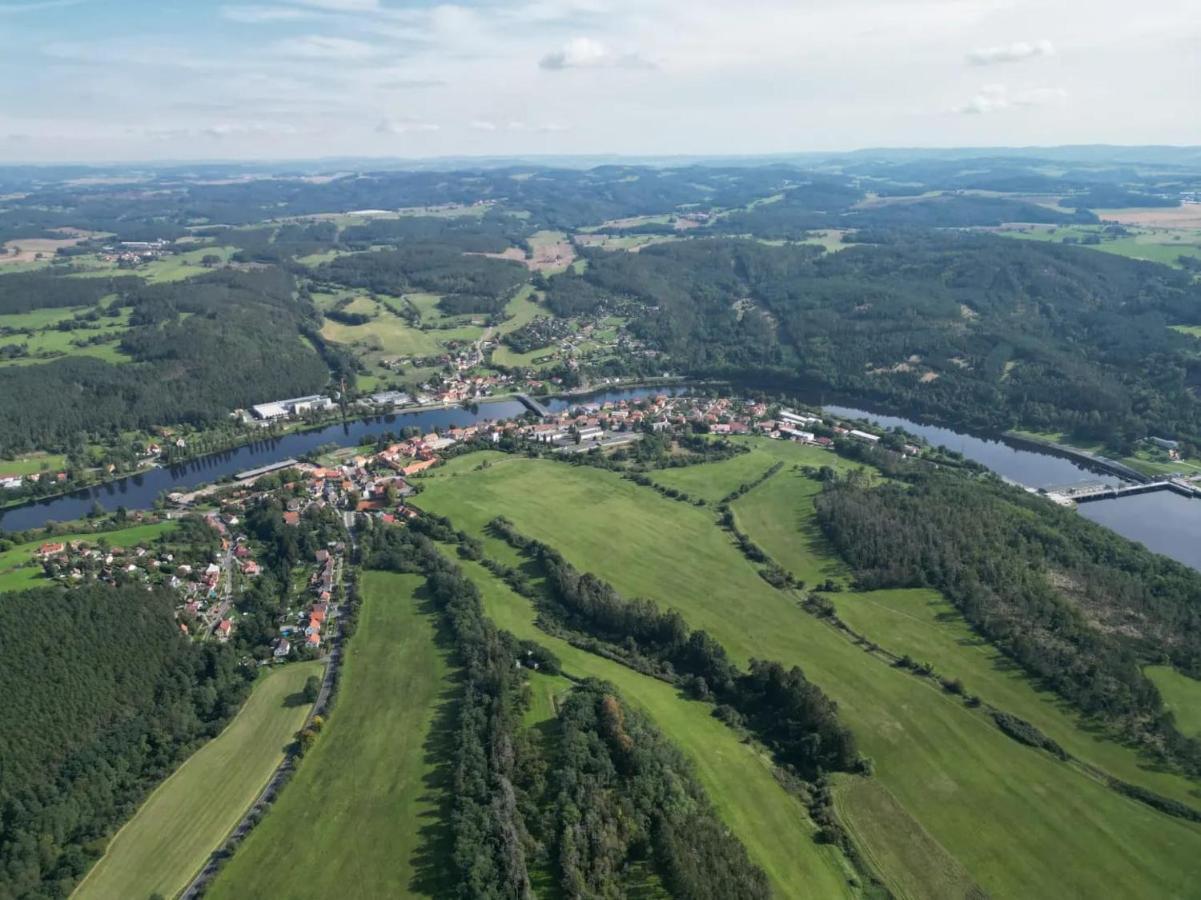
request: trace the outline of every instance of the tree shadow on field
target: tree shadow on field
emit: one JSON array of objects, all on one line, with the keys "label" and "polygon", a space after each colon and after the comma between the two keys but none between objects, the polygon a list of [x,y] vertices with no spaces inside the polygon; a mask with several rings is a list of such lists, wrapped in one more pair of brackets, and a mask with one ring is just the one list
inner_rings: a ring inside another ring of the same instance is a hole
[{"label": "tree shadow on field", "polygon": [[286,696],[283,701],[284,708],[294,708],[307,705],[310,705],[310,701],[306,700],[303,691],[298,691]]},{"label": "tree shadow on field", "polygon": [[[421,815],[420,842],[412,858],[415,873],[408,886],[416,896],[445,897],[451,894],[455,879],[451,864],[453,852],[453,834],[452,827],[454,754],[464,673],[456,666],[447,677],[447,688],[436,697],[434,717],[423,747],[423,759],[429,770],[424,776],[422,800],[433,807]],[[453,660],[454,645],[451,637],[424,584],[415,594],[420,612],[433,618],[435,625],[435,646]]]}]

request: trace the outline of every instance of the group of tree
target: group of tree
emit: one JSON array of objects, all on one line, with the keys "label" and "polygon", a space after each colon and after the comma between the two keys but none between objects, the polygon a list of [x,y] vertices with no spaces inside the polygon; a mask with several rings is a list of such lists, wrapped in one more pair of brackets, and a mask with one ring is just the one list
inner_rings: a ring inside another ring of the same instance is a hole
[{"label": "group of tree", "polygon": [[465,253],[455,246],[429,242],[403,244],[394,249],[351,254],[337,257],[319,268],[315,276],[321,280],[378,293],[397,295],[409,291],[424,291],[443,295],[440,305],[447,314],[498,312],[521,284],[528,280],[528,271],[521,262]]},{"label": "group of tree", "polygon": [[554,741],[553,759],[540,758],[522,768],[528,776],[527,793],[545,799],[541,812],[528,816],[535,833],[550,849],[563,893],[570,898],[622,896],[649,870],[655,874],[669,896],[691,900],[720,897],[730,900],[754,900],[771,896],[765,874],[751,862],[745,848],[722,822],[700,786],[690,764],[646,716],[627,705],[611,685],[590,679],[575,687],[562,704],[549,732]]}]

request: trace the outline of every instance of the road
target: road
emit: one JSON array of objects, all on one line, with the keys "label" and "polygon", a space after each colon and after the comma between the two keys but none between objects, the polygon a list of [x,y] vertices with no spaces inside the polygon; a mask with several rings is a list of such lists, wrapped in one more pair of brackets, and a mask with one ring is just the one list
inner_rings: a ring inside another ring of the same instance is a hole
[{"label": "road", "polygon": [[[218,873],[220,866],[219,856],[231,840],[240,843],[268,809],[297,763],[297,757],[289,753],[276,769],[262,790],[231,832],[225,843],[217,849],[207,863],[180,895],[180,900],[196,900],[201,897],[207,885]],[[339,604],[334,608],[333,615],[338,624],[328,655],[318,695],[302,727],[307,727],[315,716],[324,713],[334,686],[343,659],[342,620],[346,613],[346,604]],[[339,560],[339,574],[344,572],[344,558]]]}]

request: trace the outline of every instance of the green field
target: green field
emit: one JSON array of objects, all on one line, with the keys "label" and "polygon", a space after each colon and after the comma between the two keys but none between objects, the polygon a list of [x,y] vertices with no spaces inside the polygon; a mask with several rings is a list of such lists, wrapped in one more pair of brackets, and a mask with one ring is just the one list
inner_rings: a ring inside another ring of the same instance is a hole
[{"label": "green field", "polygon": [[[559,656],[566,673],[579,678],[594,677],[613,683],[628,701],[642,708],[695,765],[700,781],[717,809],[747,848],[755,862],[767,873],[780,897],[795,896],[799,885],[808,896],[827,898],[851,895],[843,865],[836,850],[813,843],[814,828],[801,801],[783,789],[773,775],[771,762],[711,715],[711,706],[682,698],[673,687],[548,635],[536,626],[530,601],[516,594],[478,563],[455,560],[480,588],[488,615],[501,628],[545,646]],[[507,544],[489,547],[498,556],[509,556]]]},{"label": "green field", "polygon": [[362,325],[347,325],[327,318],[322,328],[322,335],[330,341],[351,346],[373,362],[388,357],[430,356],[444,352],[440,339],[442,332],[421,330],[412,326],[385,306],[366,301],[371,305],[371,310],[353,310],[377,313],[374,318]]},{"label": "green field", "polygon": [[751,447],[750,452],[712,463],[659,470],[651,473],[651,478],[658,484],[680,490],[713,503],[717,502],[743,484],[753,482],[764,474],[774,463],[782,461],[789,465],[847,467],[846,462],[831,452],[811,446],[754,438],[732,437],[731,441]]},{"label": "green field", "polygon": [[1145,673],[1153,682],[1163,697],[1165,705],[1174,715],[1178,729],[1183,733],[1192,737],[1201,737],[1201,682],[1166,666],[1152,666],[1145,669]]},{"label": "green field", "polygon": [[1091,235],[1101,235],[1101,242],[1097,244],[1079,244],[1087,248],[1135,259],[1151,261],[1179,268],[1179,256],[1188,256],[1201,259],[1201,231],[1194,229],[1125,226],[1133,234],[1114,237],[1103,234],[1103,226],[1029,226],[1022,230],[1005,229],[997,232],[1007,237],[1048,242],[1062,243],[1067,239],[1073,239],[1077,242]]},{"label": "green field", "polygon": [[[961,679],[967,690],[985,701],[1029,721],[1077,757],[1117,777],[1200,808],[1201,783],[1159,769],[1140,758],[1137,752],[1105,738],[1101,732],[1083,721],[1049,692],[1038,691],[1016,666],[990,644],[974,634],[958,612],[942,595],[926,590],[831,594],[841,618],[855,629],[894,653],[910,655],[915,661],[932,663],[938,674]],[[1201,683],[1192,682],[1195,698],[1201,699]]]},{"label": "green field", "polygon": [[[420,506],[451,517],[457,526],[478,534],[490,518],[502,512],[522,531],[557,548],[578,567],[606,578],[628,597],[647,597],[680,610],[691,626],[708,629],[742,665],[754,656],[798,665],[834,699],[875,766],[876,776],[904,811],[985,890],[997,896],[1187,896],[1201,870],[1201,828],[1168,817],[1124,797],[1044,753],[1017,744],[976,711],[926,681],[904,673],[858,648],[763,581],[714,522],[711,511],[672,501],[605,471],[520,458],[495,459],[491,468],[475,471],[480,458],[466,455],[424,477]],[[943,868],[933,865],[889,874],[892,884],[939,877]],[[952,888],[942,881],[923,889],[931,896]],[[899,851],[881,856],[902,860],[912,856]]]},{"label": "green field", "polygon": [[547,316],[551,313],[539,304],[539,296],[535,291],[532,285],[526,285],[520,289],[506,305],[504,313],[508,318],[495,329],[498,336],[515,330],[527,324],[539,315]]},{"label": "green field", "polygon": [[205,274],[212,270],[201,265],[201,260],[207,255],[216,255],[223,265],[231,259],[237,248],[225,246],[204,246],[196,249],[168,255],[140,265],[136,268],[128,270],[121,269],[116,263],[106,262],[92,255],[83,256],[76,259],[75,264],[88,267],[85,271],[73,273],[70,277],[98,277],[114,275],[131,274],[139,276],[151,284],[178,281]]},{"label": "green field", "polygon": [[[31,329],[40,329],[56,325],[58,322],[70,319],[77,313],[86,311],[89,307],[68,307],[66,308],[56,308],[38,309],[23,313],[13,313],[0,315],[0,328]],[[6,341],[13,339],[9,337],[0,339]]]},{"label": "green field", "polygon": [[0,459],[0,475],[28,475],[46,471],[53,473],[62,470],[66,464],[66,457],[62,454],[40,453],[29,453],[10,460]]},{"label": "green field", "polygon": [[324,731],[263,821],[255,828],[206,894],[213,900],[258,897],[351,897],[446,896],[438,861],[446,848],[436,847],[445,825],[444,792],[435,784],[445,777],[449,751],[440,721],[453,690],[449,654],[435,642],[435,619],[415,595],[423,582],[419,576],[366,571],[361,581],[363,601],[357,630],[348,646],[337,704]]},{"label": "green field", "polygon": [[194,754],[149,796],[134,816],[116,833],[105,853],[72,895],[79,900],[116,900],[148,897],[157,892],[167,898],[177,895],[206,862],[211,852],[218,848],[266,784],[307,715],[310,706],[299,699],[307,676],[321,674],[322,664],[314,661],[275,668],[260,678],[248,700],[224,731]]},{"label": "green field", "polygon": [[[811,587],[830,579],[846,584],[849,574],[841,561],[831,553],[827,543],[813,519],[813,498],[821,488],[817,483],[790,469],[785,469],[772,478],[756,487],[732,504],[738,527],[749,535],[779,564]],[[847,463],[831,453],[825,453],[843,469]]]},{"label": "green field", "polygon": [[173,524],[168,522],[137,526],[120,530],[96,533],[86,532],[55,536],[16,546],[9,550],[0,552],[0,592],[26,589],[50,583],[43,578],[42,566],[35,559],[38,548],[45,542],[65,542],[84,540],[94,544],[103,537],[114,547],[127,547],[148,543],[172,528]]}]

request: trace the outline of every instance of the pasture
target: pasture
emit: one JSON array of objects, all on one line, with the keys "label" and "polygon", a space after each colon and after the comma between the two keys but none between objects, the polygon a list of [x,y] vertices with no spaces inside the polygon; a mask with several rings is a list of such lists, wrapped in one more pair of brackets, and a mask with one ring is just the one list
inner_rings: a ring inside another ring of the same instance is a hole
[{"label": "pasture", "polygon": [[440,863],[448,849],[442,845],[449,757],[447,712],[454,690],[449,652],[436,641],[435,618],[418,595],[422,577],[365,571],[361,584],[363,601],[357,631],[348,643],[337,704],[323,731],[270,811],[250,834],[206,894],[214,900],[254,897],[347,897],[445,896]]},{"label": "pasture", "polygon": [[[830,594],[840,617],[856,630],[890,651],[932,664],[939,675],[960,678],[968,691],[987,702],[1032,723],[1076,757],[1119,778],[1200,808],[1198,795],[1201,783],[1156,768],[1133,750],[1105,737],[1103,733],[1082,720],[1050,692],[1037,690],[1028,678],[997,649],[974,633],[955,608],[942,595],[926,590]],[[1201,684],[1191,683],[1201,692]]]},{"label": "pasture", "polygon": [[79,900],[149,897],[156,893],[168,898],[177,895],[206,862],[211,852],[219,847],[271,777],[310,709],[300,696],[308,676],[321,674],[322,664],[314,661],[277,667],[262,675],[242,708],[222,733],[199,749],[146,799],[133,817],[112,838],[105,853],[79,885],[73,896]]},{"label": "pasture", "polygon": [[[1049,755],[1018,744],[957,698],[864,652],[764,582],[714,522],[712,511],[665,499],[609,472],[511,457],[477,471],[477,458],[465,455],[424,478],[419,506],[451,517],[456,525],[478,535],[493,516],[503,512],[522,532],[553,545],[578,567],[607,579],[627,597],[645,597],[680,611],[691,626],[708,630],[741,665],[754,656],[798,665],[835,700],[882,783],[906,812],[989,893],[1006,896],[1147,894],[1184,896],[1201,871],[1201,827],[1170,818],[1122,796]],[[896,873],[893,880],[930,877],[941,869]]]}]

